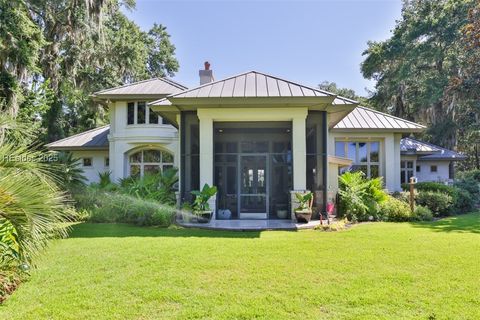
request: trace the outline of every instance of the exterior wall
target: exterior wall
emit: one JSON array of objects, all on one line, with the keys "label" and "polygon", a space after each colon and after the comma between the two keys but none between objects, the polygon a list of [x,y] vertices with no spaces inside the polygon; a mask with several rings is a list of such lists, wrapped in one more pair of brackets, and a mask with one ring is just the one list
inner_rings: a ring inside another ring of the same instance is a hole
[{"label": "exterior wall", "polygon": [[[88,183],[99,182],[99,174],[110,170],[110,168],[105,165],[105,158],[108,157],[108,150],[101,151],[95,150],[85,151],[71,151],[73,158],[80,159],[79,164],[80,162],[80,168],[84,171],[84,175],[87,179]],[[92,166],[88,167],[83,166],[83,158],[92,158]]]},{"label": "exterior wall", "polygon": [[111,176],[112,181],[116,181],[129,175],[128,155],[133,152],[141,149],[152,148],[168,151],[174,155],[174,162],[176,167],[179,167],[178,140],[178,133],[176,128],[170,125],[160,124],[143,124],[127,125],[127,101],[118,101],[109,105],[110,126],[109,143],[109,152]]},{"label": "exterior wall", "polygon": [[[416,172],[416,176],[419,182],[431,181],[438,182],[446,182],[450,181],[449,176],[449,161],[427,161],[417,160],[416,165],[420,167],[420,172]],[[437,172],[430,172],[431,165],[437,165]]]},{"label": "exterior wall", "polygon": [[[343,132],[331,130],[329,134],[328,141],[328,155],[335,155],[335,140],[342,139],[349,141],[357,141],[361,140],[366,141],[380,141],[380,172],[384,179],[385,188],[389,191],[401,191],[400,176],[400,146],[401,134],[388,132],[380,133],[376,132],[360,131]],[[338,189],[338,174],[336,175],[329,171],[329,178],[328,187],[332,193]],[[329,169],[334,169],[333,166],[329,166]]]}]

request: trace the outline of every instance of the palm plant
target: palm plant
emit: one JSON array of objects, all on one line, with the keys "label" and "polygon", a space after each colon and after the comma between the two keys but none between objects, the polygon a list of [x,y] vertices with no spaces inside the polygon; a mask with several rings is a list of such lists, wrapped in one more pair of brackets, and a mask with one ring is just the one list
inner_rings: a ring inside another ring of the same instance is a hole
[{"label": "palm plant", "polygon": [[145,199],[156,200],[163,204],[174,205],[176,201],[175,196],[175,187],[178,181],[177,168],[169,168],[160,173],[152,174],[146,174],[140,178],[129,177],[120,180],[121,191],[130,195]]},{"label": "palm plant", "polygon": [[356,172],[346,172],[339,177],[340,215],[345,215],[350,220],[367,220],[370,216],[374,216],[378,213],[379,204],[387,199],[387,195],[383,189],[382,178],[369,179],[365,179],[363,172],[358,171]]},{"label": "palm plant", "polygon": [[[8,263],[14,263],[20,265],[26,263],[32,263],[32,258],[43,248],[47,245],[48,240],[54,237],[66,235],[66,230],[61,223],[67,220],[65,209],[65,195],[58,187],[51,175],[53,166],[43,161],[47,155],[43,152],[29,149],[26,144],[31,144],[31,141],[19,141],[14,138],[15,134],[8,132],[18,127],[5,126],[0,129],[2,138],[0,142],[0,255],[1,259],[0,267]],[[3,114],[0,118],[0,124],[5,117]],[[14,120],[9,119],[3,122],[10,123]]]},{"label": "palm plant", "polygon": [[163,171],[159,177],[160,189],[159,199],[158,200],[162,203],[172,205],[176,204],[175,192],[178,181],[178,174],[177,176],[178,168],[170,168]]},{"label": "palm plant", "polygon": [[79,164],[80,160],[73,157],[72,153],[68,152],[60,152],[55,155],[57,160],[55,165],[49,167],[54,170],[52,173],[57,180],[59,185],[63,190],[68,191],[85,186],[87,180],[82,169]]}]

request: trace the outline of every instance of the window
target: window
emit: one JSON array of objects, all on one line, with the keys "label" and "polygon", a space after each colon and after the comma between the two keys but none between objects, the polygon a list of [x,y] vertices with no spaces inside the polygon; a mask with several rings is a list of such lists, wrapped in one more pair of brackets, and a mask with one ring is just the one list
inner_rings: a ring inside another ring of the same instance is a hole
[{"label": "window", "polygon": [[127,106],[127,124],[134,124],[135,110],[135,104],[133,102],[129,102]]},{"label": "window", "polygon": [[104,160],[104,167],[109,167],[109,157],[105,157]]},{"label": "window", "polygon": [[127,125],[140,124],[169,124],[166,122],[148,107],[146,101],[140,101],[138,102],[129,102],[127,105]]},{"label": "window", "polygon": [[430,170],[430,172],[437,172],[438,168],[437,169],[437,165],[431,165]]},{"label": "window", "polygon": [[416,172],[421,172],[421,166],[417,165],[416,168]]},{"label": "window", "polygon": [[[414,171],[414,169],[415,165],[413,160],[403,160],[405,161],[401,161],[401,183],[408,183],[410,182],[410,178],[415,176]],[[416,166],[417,169],[420,166]]]},{"label": "window", "polygon": [[146,174],[153,174],[158,173],[167,169],[173,167],[173,155],[170,153],[164,151],[152,149],[144,150],[131,154],[129,158],[130,166],[130,175],[135,177],[142,176]]},{"label": "window", "polygon": [[149,124],[158,124],[159,122],[159,117],[154,111],[149,108],[148,107],[149,115]]},{"label": "window", "polygon": [[92,158],[83,158],[82,161],[84,167],[91,167],[92,165]]},{"label": "window", "polygon": [[372,178],[380,176],[380,142],[376,141],[369,142],[357,141],[348,142],[346,141],[335,141],[335,156],[344,157],[352,160],[353,162],[352,166],[348,168],[344,168],[340,169],[340,174],[341,174],[347,171],[363,171],[367,177]]},{"label": "window", "polygon": [[146,103],[144,102],[138,102],[137,105],[137,124],[145,124],[146,118]]}]

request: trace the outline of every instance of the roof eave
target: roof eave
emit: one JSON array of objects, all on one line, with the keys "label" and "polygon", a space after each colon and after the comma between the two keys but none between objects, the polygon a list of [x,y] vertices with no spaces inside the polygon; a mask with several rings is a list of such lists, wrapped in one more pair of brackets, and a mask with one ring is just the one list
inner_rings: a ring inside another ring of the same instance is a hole
[{"label": "roof eave", "polygon": [[194,106],[199,105],[203,106],[220,105],[255,105],[262,104],[281,105],[279,104],[288,105],[300,105],[304,106],[322,104],[326,104],[330,105],[333,101],[335,97],[327,96],[318,97],[320,96],[296,97],[283,97],[279,96],[279,97],[209,97],[202,98],[192,97],[183,98],[169,97],[166,98],[174,105],[181,106],[185,105]]},{"label": "roof eave", "polygon": [[107,100],[114,101],[122,101],[137,100],[141,99],[148,100],[158,100],[163,98],[167,96],[166,94],[99,94],[101,95],[97,94],[95,95],[91,95],[92,99],[96,101],[103,101]]},{"label": "roof eave", "polygon": [[404,128],[400,129],[392,128],[343,128],[332,128],[331,130],[335,132],[380,132],[401,133],[419,133],[423,132],[426,128]]},{"label": "roof eave", "polygon": [[47,149],[55,151],[108,151],[109,149],[109,147],[108,146],[102,147],[98,147],[78,146],[52,146],[46,145],[44,146],[48,148]]}]

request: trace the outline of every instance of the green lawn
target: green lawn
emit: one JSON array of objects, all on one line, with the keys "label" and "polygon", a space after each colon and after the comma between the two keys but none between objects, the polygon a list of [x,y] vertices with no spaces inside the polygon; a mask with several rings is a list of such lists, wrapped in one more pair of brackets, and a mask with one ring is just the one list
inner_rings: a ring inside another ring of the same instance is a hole
[{"label": "green lawn", "polygon": [[432,223],[373,223],[356,226],[347,231],[330,233],[310,230],[298,232],[222,232],[182,229],[164,229],[140,228],[125,225],[83,224],[75,226],[70,238],[55,242],[41,259],[30,280],[20,286],[17,292],[0,307],[0,319],[296,319],[454,319],[480,319],[480,213],[447,219]]}]

